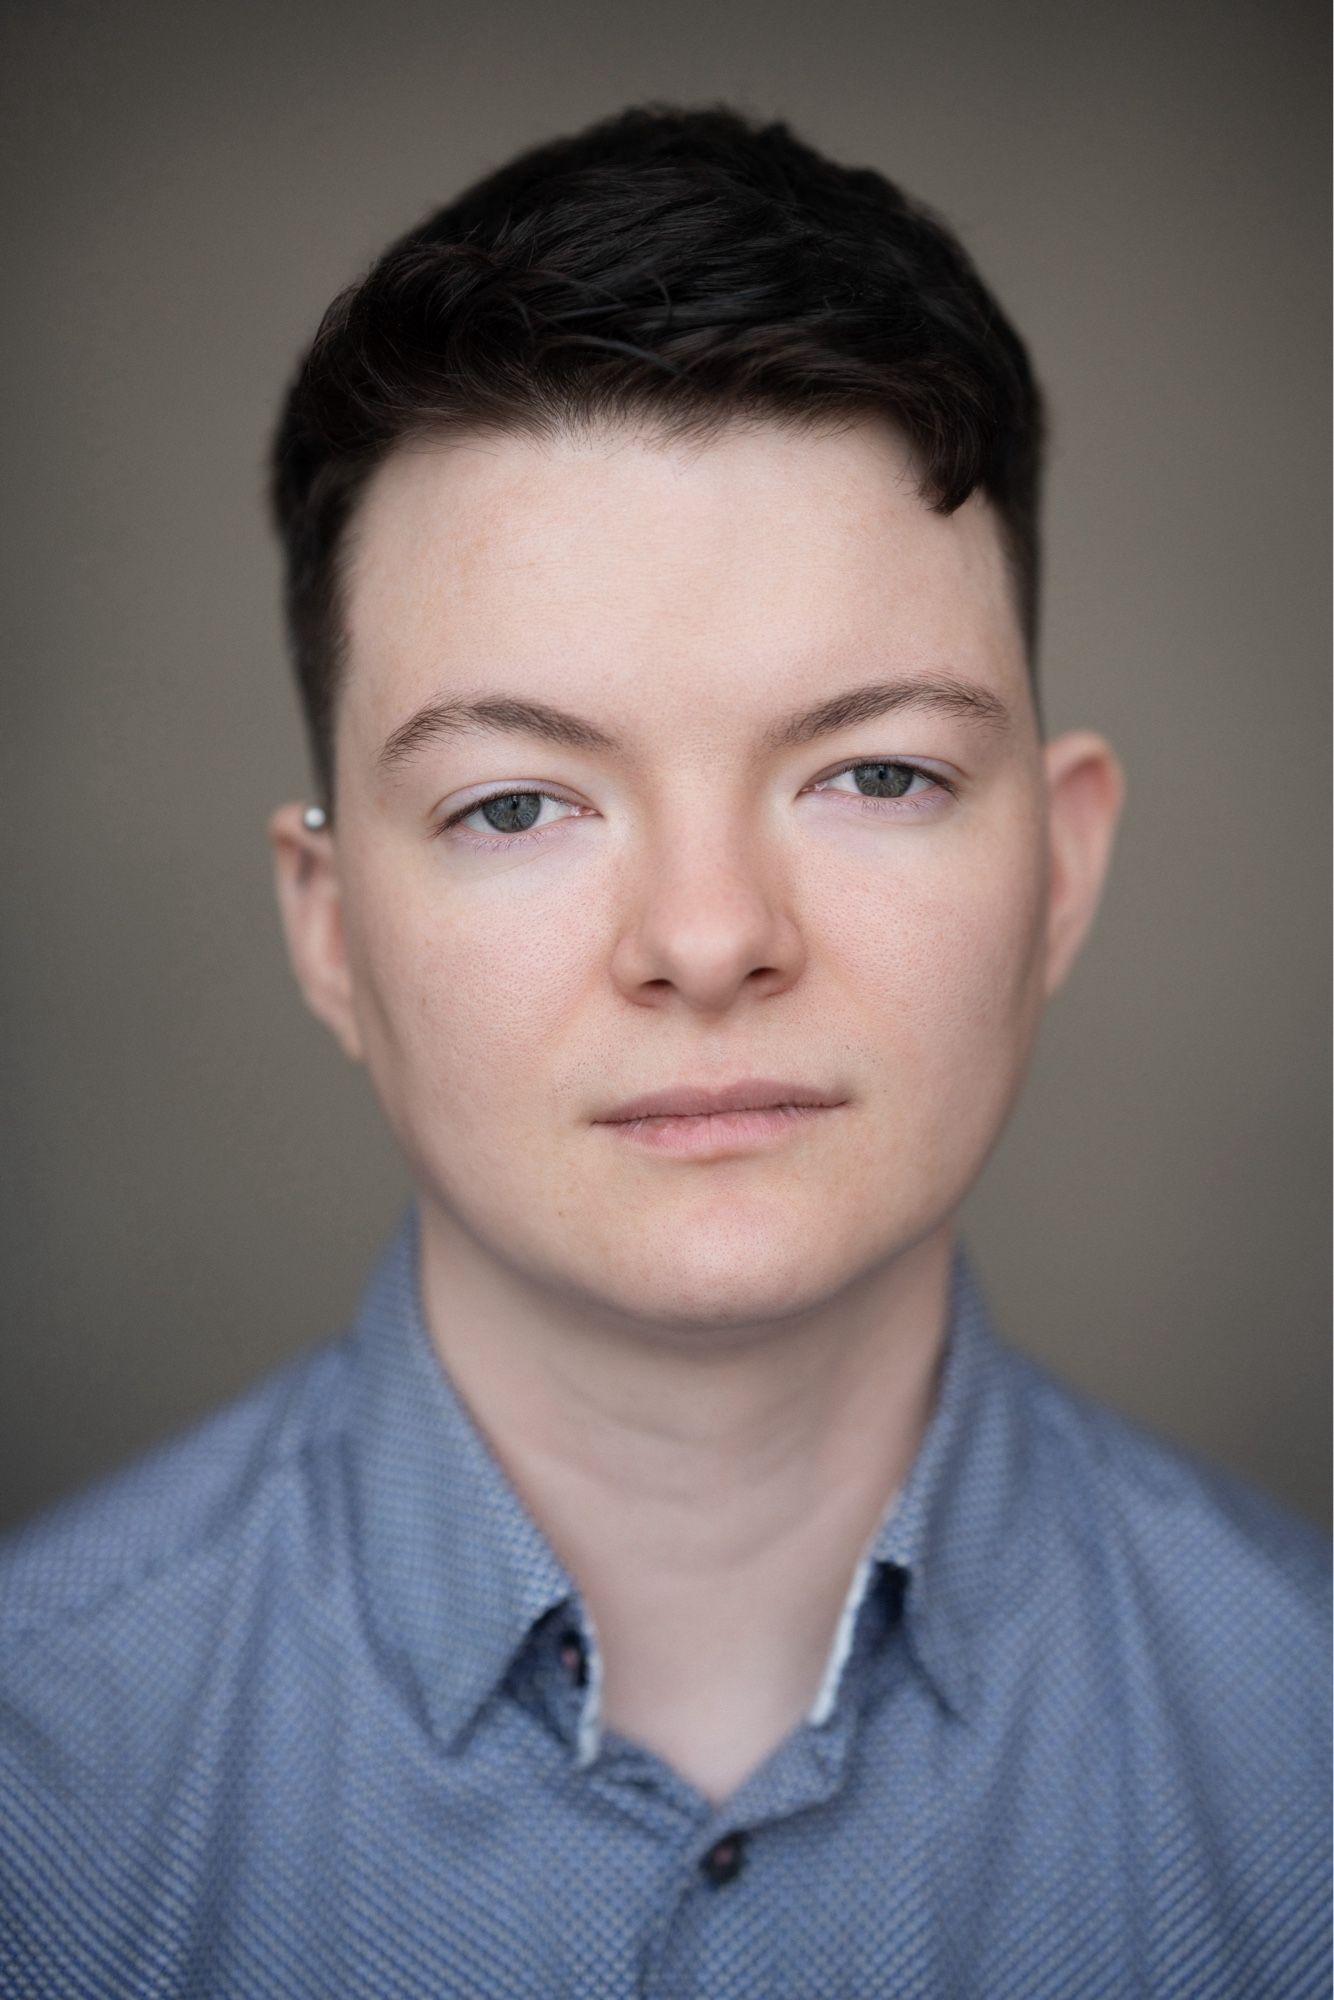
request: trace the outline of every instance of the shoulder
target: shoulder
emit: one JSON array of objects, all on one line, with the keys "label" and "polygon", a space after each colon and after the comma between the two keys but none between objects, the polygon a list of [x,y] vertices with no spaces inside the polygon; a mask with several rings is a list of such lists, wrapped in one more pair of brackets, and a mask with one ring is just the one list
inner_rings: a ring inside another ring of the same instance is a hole
[{"label": "shoulder", "polygon": [[265,1377],[242,1394],[125,1466],[88,1484],[0,1537],[0,1663],[29,1641],[61,1626],[113,1612],[152,1584],[160,1585],[236,1542],[263,1513],[278,1508],[314,1452],[338,1437],[343,1423],[348,1342],[344,1339],[325,1343]]},{"label": "shoulder", "polygon": [[1025,1428],[1029,1500],[1050,1524],[1053,1550],[1076,1558],[1083,1571],[1108,1589],[1108,1609],[1127,1604],[1176,1633],[1193,1625],[1215,1637],[1223,1620],[1232,1627],[1232,1643],[1242,1645],[1261,1632],[1277,1657],[1285,1644],[1307,1665],[1328,1655],[1331,1606],[1331,1540],[1315,1523],[1208,1459],[1078,1391],[1036,1363],[1007,1348],[1004,1362]]}]

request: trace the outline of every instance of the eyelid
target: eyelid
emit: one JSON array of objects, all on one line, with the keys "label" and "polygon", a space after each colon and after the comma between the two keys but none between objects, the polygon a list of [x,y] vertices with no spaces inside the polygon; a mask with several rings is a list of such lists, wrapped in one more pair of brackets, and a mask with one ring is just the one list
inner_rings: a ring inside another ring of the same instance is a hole
[{"label": "eyelid", "polygon": [[935,764],[913,756],[872,755],[851,758],[824,772],[811,782],[811,788],[820,785],[835,777],[869,765],[884,764],[908,769],[929,779],[952,795],[957,793],[959,781],[955,776]]},{"label": "eyelid", "polygon": [[[814,784],[868,764],[883,763],[899,765],[919,771],[950,788],[952,782],[940,767],[916,757],[906,756],[889,756],[882,754],[850,758],[820,774],[810,782]],[[462,817],[493,799],[523,793],[549,798],[556,802],[574,805],[578,802],[542,783],[509,781],[481,794],[449,815],[446,823],[457,817]]]},{"label": "eyelid", "polygon": [[513,796],[535,796],[578,808],[578,802],[541,784],[510,782],[486,791],[462,805],[452,809],[438,822],[436,830],[442,832],[447,830],[493,800]]}]

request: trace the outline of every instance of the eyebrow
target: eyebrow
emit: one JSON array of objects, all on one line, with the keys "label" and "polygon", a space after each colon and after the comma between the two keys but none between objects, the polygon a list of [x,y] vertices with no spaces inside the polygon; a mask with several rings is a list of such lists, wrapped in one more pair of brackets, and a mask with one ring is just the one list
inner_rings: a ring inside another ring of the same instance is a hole
[{"label": "eyebrow", "polygon": [[[765,733],[764,746],[772,750],[797,747],[852,725],[902,710],[915,709],[961,717],[999,733],[1011,727],[1011,713],[999,696],[978,685],[948,677],[880,680],[852,687],[779,720]],[[459,699],[427,703],[393,731],[377,755],[376,768],[383,777],[394,773],[430,742],[449,735],[482,732],[522,733],[573,748],[618,753],[625,746],[593,722],[551,705],[513,695],[497,694],[473,699]]]}]

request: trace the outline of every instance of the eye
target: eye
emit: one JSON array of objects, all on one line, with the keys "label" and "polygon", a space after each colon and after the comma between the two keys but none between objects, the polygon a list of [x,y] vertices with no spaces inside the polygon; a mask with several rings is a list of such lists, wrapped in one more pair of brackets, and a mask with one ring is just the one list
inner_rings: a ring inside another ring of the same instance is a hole
[{"label": "eye", "polygon": [[[865,760],[848,765],[813,784],[811,789],[816,792],[834,790],[838,779],[852,779],[851,794],[858,804],[872,811],[890,811],[900,801],[903,809],[916,810],[933,803],[941,794],[954,795],[956,787],[941,773],[903,760]],[[843,791],[850,789],[841,785],[836,788]]]},{"label": "eye", "polygon": [[[446,818],[438,829],[441,834],[459,827],[479,844],[494,847],[511,845],[538,826],[544,802],[567,808],[566,817],[581,810],[558,795],[534,788],[496,792],[461,808]],[[498,837],[486,839],[487,834]]]}]

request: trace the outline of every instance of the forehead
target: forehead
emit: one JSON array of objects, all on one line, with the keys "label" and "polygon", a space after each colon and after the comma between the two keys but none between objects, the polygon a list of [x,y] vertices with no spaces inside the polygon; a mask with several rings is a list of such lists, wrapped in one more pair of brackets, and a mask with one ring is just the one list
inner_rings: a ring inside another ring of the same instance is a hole
[{"label": "forehead", "polygon": [[457,685],[528,673],[550,693],[553,678],[614,700],[620,692],[659,697],[677,683],[698,700],[699,682],[798,699],[835,665],[962,670],[1012,696],[1026,678],[1022,641],[996,516],[980,495],[946,517],[922,500],[910,454],[889,426],[868,417],[836,431],[800,431],[773,423],[730,427],[702,444],[671,442],[618,426],[553,440],[473,435],[418,441],[397,448],[369,481],[348,543],[343,600],[349,643],[345,707],[369,727],[379,727],[409,705]]}]

